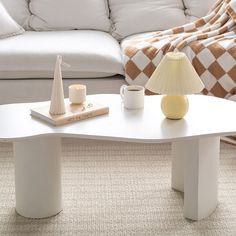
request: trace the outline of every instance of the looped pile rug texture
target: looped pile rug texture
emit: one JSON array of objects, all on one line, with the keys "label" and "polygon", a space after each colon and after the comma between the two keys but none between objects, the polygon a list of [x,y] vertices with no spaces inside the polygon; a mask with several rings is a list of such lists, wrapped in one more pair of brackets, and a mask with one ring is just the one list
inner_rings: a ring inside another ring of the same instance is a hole
[{"label": "looped pile rug texture", "polygon": [[62,143],[63,179],[63,190],[64,210],[58,215],[52,218],[37,220],[27,219],[16,214],[14,208],[15,204],[14,187],[14,176],[12,144],[0,143],[0,235],[11,236],[44,235],[42,236],[61,235],[97,236],[102,235],[110,236],[139,235],[151,236],[158,235],[179,235],[183,236],[196,235],[236,235],[236,147],[225,143],[221,143],[221,154],[219,176],[219,206],[211,216],[198,222],[186,220],[183,216],[183,195],[170,189],[171,165],[170,144],[141,144],[99,141],[90,141],[74,139],[63,139]]}]

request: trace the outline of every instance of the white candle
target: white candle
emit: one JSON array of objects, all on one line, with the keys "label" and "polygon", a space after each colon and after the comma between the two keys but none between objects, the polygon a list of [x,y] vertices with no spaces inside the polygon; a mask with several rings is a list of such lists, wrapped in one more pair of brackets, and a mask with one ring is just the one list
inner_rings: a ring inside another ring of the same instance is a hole
[{"label": "white candle", "polygon": [[86,102],[86,87],[85,85],[77,84],[73,84],[75,85],[70,85],[69,88],[69,99],[71,103],[76,104],[80,104],[84,102],[85,100]]}]

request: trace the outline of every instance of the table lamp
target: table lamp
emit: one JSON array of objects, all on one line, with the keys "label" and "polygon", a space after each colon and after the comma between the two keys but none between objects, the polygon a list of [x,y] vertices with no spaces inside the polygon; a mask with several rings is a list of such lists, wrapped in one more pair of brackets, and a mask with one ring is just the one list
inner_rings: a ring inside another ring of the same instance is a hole
[{"label": "table lamp", "polygon": [[149,90],[155,93],[165,94],[162,99],[161,103],[161,107],[162,111],[167,118],[172,119],[180,119],[184,117],[188,110],[189,105],[188,100],[186,95],[189,94],[198,93],[202,91],[204,87],[203,83],[185,54],[180,52],[168,52],[164,57],[153,73],[151,77],[148,81],[145,87]]}]

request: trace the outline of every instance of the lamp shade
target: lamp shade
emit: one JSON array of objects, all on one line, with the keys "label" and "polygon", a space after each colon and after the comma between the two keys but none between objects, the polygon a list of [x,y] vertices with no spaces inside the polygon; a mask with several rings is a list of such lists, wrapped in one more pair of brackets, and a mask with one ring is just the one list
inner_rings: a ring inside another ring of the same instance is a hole
[{"label": "lamp shade", "polygon": [[181,95],[197,93],[201,92],[203,90],[204,86],[200,78],[196,72],[194,68],[185,54],[180,52],[168,52],[164,57],[148,81],[145,87],[149,90],[156,93],[171,95]]}]

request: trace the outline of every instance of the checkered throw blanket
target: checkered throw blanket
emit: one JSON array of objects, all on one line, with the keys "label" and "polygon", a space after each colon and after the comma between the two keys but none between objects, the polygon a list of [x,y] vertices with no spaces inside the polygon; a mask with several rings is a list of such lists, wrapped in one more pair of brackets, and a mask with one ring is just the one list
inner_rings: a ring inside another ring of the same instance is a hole
[{"label": "checkered throw blanket", "polygon": [[148,33],[126,39],[121,43],[125,64],[125,71],[126,79],[129,84],[136,84],[145,85],[162,58],[164,54],[170,51],[180,51],[185,52],[205,85],[204,94],[211,95],[224,98],[228,98],[236,93],[236,0],[218,0],[208,15],[192,23],[189,23],[182,26],[160,32],[156,32]]}]

